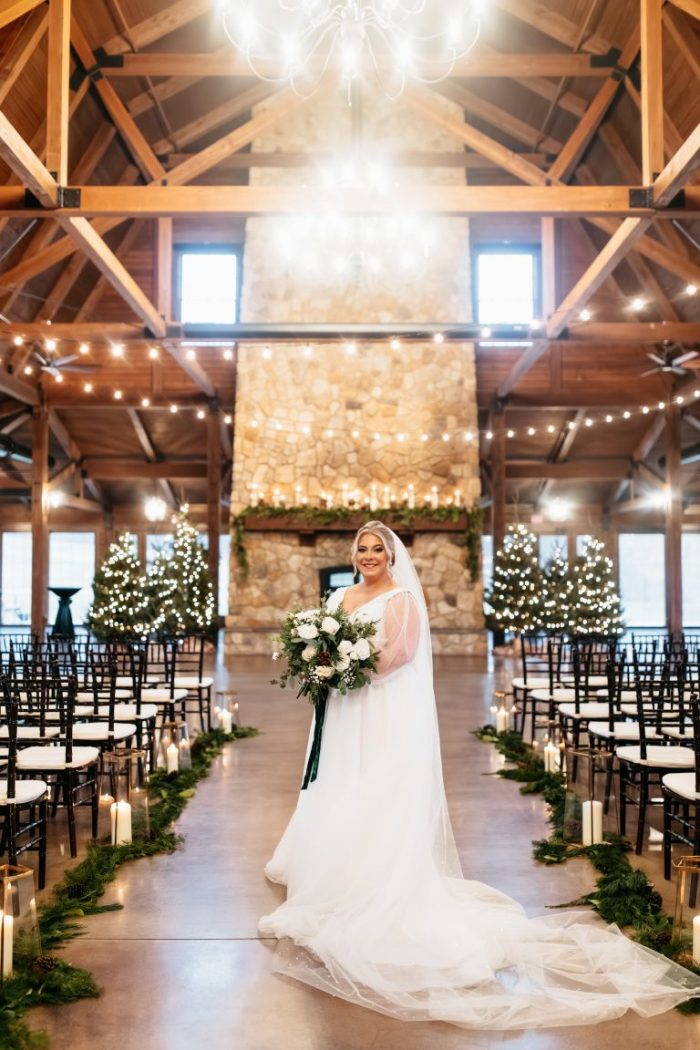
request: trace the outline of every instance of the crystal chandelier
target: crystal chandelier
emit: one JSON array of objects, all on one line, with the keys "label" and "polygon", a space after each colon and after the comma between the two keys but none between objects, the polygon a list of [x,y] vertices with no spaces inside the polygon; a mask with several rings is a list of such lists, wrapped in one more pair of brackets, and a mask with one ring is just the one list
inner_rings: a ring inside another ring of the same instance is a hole
[{"label": "crystal chandelier", "polygon": [[398,98],[409,79],[432,84],[451,76],[458,61],[469,53],[478,41],[485,0],[349,0],[224,0],[223,23],[228,38],[244,56],[253,74],[270,82],[288,81],[296,93],[306,98],[315,91],[328,71],[337,69],[350,94],[352,83],[362,76],[372,76],[389,98]]}]

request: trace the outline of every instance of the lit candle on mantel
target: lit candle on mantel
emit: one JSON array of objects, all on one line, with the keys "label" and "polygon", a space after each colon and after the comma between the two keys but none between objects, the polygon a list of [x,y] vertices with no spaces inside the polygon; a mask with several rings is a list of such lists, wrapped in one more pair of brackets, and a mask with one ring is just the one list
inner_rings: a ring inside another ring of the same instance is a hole
[{"label": "lit candle on mantel", "polygon": [[461,489],[457,488],[454,493],[454,502],[455,506],[460,507],[461,505]]},{"label": "lit candle on mantel", "polygon": [[389,501],[389,505],[391,508],[395,508],[397,504],[397,499],[395,493],[392,491],[390,495]]},{"label": "lit candle on mantel", "polygon": [[341,491],[341,498],[342,506],[347,507],[349,506],[349,499],[348,488],[347,484],[343,484]]},{"label": "lit candle on mantel", "polygon": [[431,502],[431,496],[428,492],[428,494],[426,494],[424,499],[424,503],[426,507],[430,506]]},{"label": "lit candle on mantel", "polygon": [[298,482],[294,487],[294,499],[295,505],[299,505],[301,501],[301,497],[302,487]]},{"label": "lit candle on mantel", "polygon": [[390,507],[389,496],[389,488],[386,484],[383,488],[383,507]]},{"label": "lit candle on mantel", "polygon": [[370,492],[369,509],[373,511],[377,509],[378,505],[377,492],[377,484],[373,482],[370,486]]},{"label": "lit candle on mantel", "polygon": [[431,504],[433,509],[438,509],[439,504],[438,489],[436,485],[433,485],[432,488]]},{"label": "lit candle on mantel", "polygon": [[408,503],[409,509],[415,509],[415,486],[411,483],[408,487]]},{"label": "lit candle on mantel", "polygon": [[404,506],[408,506],[409,499],[407,490],[402,493],[402,502]]}]

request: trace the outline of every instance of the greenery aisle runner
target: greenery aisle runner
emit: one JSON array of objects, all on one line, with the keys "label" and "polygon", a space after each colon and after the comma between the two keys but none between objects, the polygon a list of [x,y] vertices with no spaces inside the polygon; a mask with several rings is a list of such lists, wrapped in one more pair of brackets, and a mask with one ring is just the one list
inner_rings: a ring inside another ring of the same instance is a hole
[{"label": "greenery aisle runner", "polygon": [[68,871],[54,889],[50,900],[39,908],[39,922],[42,954],[38,957],[16,955],[13,976],[0,984],[0,1049],[5,1050],[35,1050],[48,1046],[46,1034],[31,1031],[23,1019],[24,1013],[32,1006],[68,1003],[87,997],[96,998],[100,993],[89,972],[65,962],[51,953],[82,932],[79,920],[87,916],[122,908],[120,904],[100,905],[98,901],[122,864],[138,858],[173,852],[182,839],[171,828],[195,793],[196,784],[207,776],[212,762],[222,751],[226,744],[240,738],[256,735],[256,728],[242,727],[228,734],[218,730],[199,736],[192,745],[192,769],[168,775],[161,769],[152,774],[149,781],[150,813],[149,830],[135,828],[132,843],[112,848],[105,840],[88,844],[86,858],[74,868]]},{"label": "greenery aisle runner", "polygon": [[[580,898],[557,907],[589,905],[607,922],[616,924],[636,940],[675,961],[695,973],[700,974],[700,967],[694,965],[687,940],[673,939],[673,918],[664,912],[661,897],[643,871],[632,866],[628,855],[632,848],[631,843],[617,835],[605,834],[605,843],[588,846],[577,845],[563,839],[566,798],[566,786],[563,774],[545,772],[543,760],[531,747],[525,744],[520,734],[513,731],[499,733],[489,724],[474,733],[480,740],[493,744],[512,766],[498,770],[498,776],[521,783],[522,794],[541,794],[550,808],[549,823],[552,829],[551,837],[533,842],[533,852],[535,859],[546,864],[560,864],[576,857],[587,857],[600,874],[593,891]],[[677,1008],[686,1013],[700,1013],[700,998],[694,998]]]}]

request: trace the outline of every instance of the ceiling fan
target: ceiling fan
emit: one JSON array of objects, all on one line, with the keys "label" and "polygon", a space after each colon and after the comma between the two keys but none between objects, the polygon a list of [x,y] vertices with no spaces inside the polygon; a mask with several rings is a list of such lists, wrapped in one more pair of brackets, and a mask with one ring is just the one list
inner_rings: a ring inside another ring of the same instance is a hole
[{"label": "ceiling fan", "polygon": [[[700,369],[700,355],[697,349],[686,350],[677,344],[647,353],[647,357],[654,363],[654,367],[642,373],[642,377],[660,373],[669,373],[680,376],[685,376],[688,370]],[[679,349],[681,353],[674,356]]]},{"label": "ceiling fan", "polygon": [[33,352],[34,359],[39,363],[40,370],[54,377],[54,378],[63,372],[76,373],[89,373],[98,369],[99,365],[83,363],[75,364],[73,362],[81,360],[78,354],[70,354],[55,358],[48,357],[35,349]]}]

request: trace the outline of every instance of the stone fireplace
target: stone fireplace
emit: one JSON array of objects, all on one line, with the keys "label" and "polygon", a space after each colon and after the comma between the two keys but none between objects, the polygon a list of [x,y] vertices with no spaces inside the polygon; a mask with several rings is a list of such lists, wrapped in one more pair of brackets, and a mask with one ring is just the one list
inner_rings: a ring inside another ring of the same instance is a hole
[{"label": "stone fireplace", "polygon": [[[465,439],[466,432],[478,430],[473,345],[429,342],[280,345],[267,351],[259,344],[241,344],[238,359],[231,513],[238,513],[262,493],[266,501],[314,504],[331,497],[337,507],[355,489],[400,501],[409,490],[419,506],[426,498],[455,499],[468,506],[479,498],[478,441]],[[375,220],[357,219],[343,250],[353,257],[343,266],[332,234],[324,241],[315,216],[309,220],[309,235],[299,237],[295,253],[280,245],[280,220],[273,217],[248,219],[243,267],[242,321],[253,323],[392,323],[468,321],[471,309],[468,221],[430,216],[430,233],[398,247],[389,237],[367,249],[366,224],[383,229]],[[361,512],[354,522],[324,526],[262,515],[248,518],[244,535],[249,571],[244,579],[233,556],[226,641],[229,652],[269,654],[281,619],[288,607],[317,600],[321,572],[348,564],[351,539],[357,525],[375,514]],[[332,153],[347,149],[361,134],[366,152],[376,143],[385,152],[418,149],[453,152],[462,146],[445,132],[399,104],[365,96],[359,117],[340,93],[311,99],[253,145],[253,150]],[[484,650],[481,584],[469,581],[462,525],[448,526],[425,519],[405,534],[429,603],[436,653],[472,653]],[[398,168],[402,184],[430,181],[447,185],[464,182],[462,168]],[[280,184],[285,169],[251,169],[252,184]],[[444,100],[445,111],[459,120],[459,108]],[[289,183],[300,184],[299,168],[289,172]],[[400,186],[391,188],[390,201],[400,200]],[[317,251],[317,262],[310,266],[306,253]],[[308,169],[309,185],[318,176]]]}]

